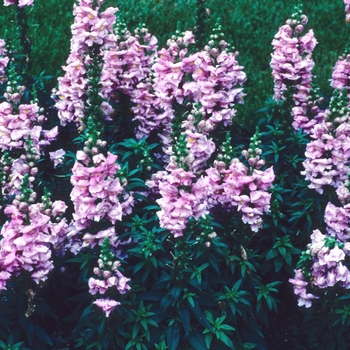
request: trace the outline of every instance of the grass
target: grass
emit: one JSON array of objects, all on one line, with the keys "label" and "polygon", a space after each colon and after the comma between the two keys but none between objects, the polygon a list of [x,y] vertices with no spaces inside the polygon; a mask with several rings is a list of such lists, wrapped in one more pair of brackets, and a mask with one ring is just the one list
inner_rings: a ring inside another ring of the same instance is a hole
[{"label": "grass", "polygon": [[[290,16],[297,1],[283,0],[207,0],[205,4],[211,13],[207,23],[208,33],[213,26],[217,18],[220,18],[226,36],[240,53],[239,62],[244,66],[248,79],[245,85],[246,98],[245,105],[240,107],[238,117],[249,127],[253,128],[258,116],[256,111],[264,106],[265,101],[272,96],[273,86],[269,64],[272,46],[271,42],[278,29]],[[74,0],[35,0],[35,6],[29,10],[30,31],[29,35],[32,45],[33,73],[37,75],[44,70],[50,75],[57,77],[61,72],[61,66],[64,65],[69,52],[70,26],[73,20],[72,11]],[[319,43],[315,49],[314,58],[316,65],[314,69],[322,92],[328,94],[332,93],[329,83],[333,66],[345,47],[349,33],[345,23],[344,3],[340,0],[306,0],[304,6],[304,12],[309,18],[308,30],[312,28]],[[179,24],[182,30],[193,29],[195,24],[196,0],[107,0],[104,6],[116,6],[131,29],[141,22],[145,23],[151,32],[157,36],[160,46],[164,46],[167,40],[176,29]],[[0,37],[3,37],[7,26],[9,8],[4,8],[1,1],[0,8]]]}]

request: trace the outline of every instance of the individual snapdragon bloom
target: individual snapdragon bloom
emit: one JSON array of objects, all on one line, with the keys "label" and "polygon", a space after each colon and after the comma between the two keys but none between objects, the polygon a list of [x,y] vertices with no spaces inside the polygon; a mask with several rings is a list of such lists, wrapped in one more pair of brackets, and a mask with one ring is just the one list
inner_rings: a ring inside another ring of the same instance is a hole
[{"label": "individual snapdragon bloom", "polygon": [[318,299],[320,298],[316,296],[311,293],[302,293],[300,295],[299,293],[298,304],[299,307],[303,306],[306,308],[310,308],[312,305],[312,301],[316,299]]},{"label": "individual snapdragon bloom", "polygon": [[112,299],[108,298],[98,298],[100,299],[96,299],[93,303],[94,304],[102,309],[105,313],[106,317],[109,317],[110,313],[114,310],[116,306],[120,305],[120,302],[118,302]]},{"label": "individual snapdragon bloom", "polygon": [[59,150],[53,152],[49,152],[50,158],[54,163],[54,167],[55,169],[58,165],[63,163],[64,159],[64,157],[66,153],[63,149],[59,149]]}]

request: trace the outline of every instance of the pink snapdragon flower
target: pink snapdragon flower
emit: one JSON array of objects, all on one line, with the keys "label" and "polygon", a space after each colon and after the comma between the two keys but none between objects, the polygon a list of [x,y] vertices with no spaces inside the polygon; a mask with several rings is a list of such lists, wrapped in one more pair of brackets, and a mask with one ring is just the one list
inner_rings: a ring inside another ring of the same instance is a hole
[{"label": "pink snapdragon flower", "polygon": [[[114,255],[110,252],[109,256],[101,252],[100,257],[98,260],[98,267],[95,267],[93,271],[95,276],[96,277],[90,277],[88,281],[89,289],[89,293],[92,295],[100,294],[103,295],[113,292],[113,290],[117,290],[121,294],[125,294],[130,288],[128,283],[130,279],[125,277],[118,269],[120,265],[120,261],[114,259]],[[106,304],[103,302],[110,299],[108,297],[105,299],[97,299],[94,303],[102,308],[106,313],[107,318],[110,313],[118,303],[113,300],[112,304],[107,303],[107,309],[105,309]],[[101,305],[99,301],[104,300]],[[104,244],[110,241],[109,240],[104,242]],[[102,249],[107,247],[104,245]]]},{"label": "pink snapdragon flower", "polygon": [[157,48],[157,39],[149,33],[146,28],[136,29],[134,36],[128,31],[121,33],[116,32],[115,37],[115,45],[111,46],[109,50],[104,51],[104,63],[102,71],[101,80],[102,88],[101,93],[107,99],[117,103],[120,94],[128,97],[132,104],[131,108],[134,114],[134,120],[140,121],[135,131],[137,138],[147,137],[151,131],[160,127],[163,112],[160,108],[159,104],[160,102],[155,95],[151,81],[151,69]]},{"label": "pink snapdragon flower", "polygon": [[9,57],[6,56],[7,50],[5,46],[6,44],[4,40],[2,39],[0,39],[0,84],[2,84],[7,81],[7,78],[5,74],[5,69],[7,66],[9,62]]},{"label": "pink snapdragon flower", "polygon": [[116,163],[117,157],[108,152],[107,158],[101,154],[96,155],[92,158],[93,166],[89,167],[82,164],[78,161],[74,164],[72,171],[73,174],[71,180],[74,187],[71,193],[71,198],[73,202],[75,210],[73,217],[77,227],[84,228],[88,228],[91,222],[106,219],[114,224],[117,220],[121,220],[123,213],[122,207],[118,197],[124,193],[124,189],[116,175],[116,171],[120,168]]},{"label": "pink snapdragon flower", "polygon": [[266,191],[271,187],[275,177],[273,171],[272,166],[264,171],[255,169],[249,175],[249,169],[242,163],[238,159],[234,159],[227,170],[225,163],[214,161],[214,168],[209,168],[206,172],[209,178],[208,199],[210,206],[221,206],[227,210],[231,210],[235,208],[242,213],[242,221],[250,225],[251,229],[256,232],[262,227],[262,217],[263,213],[268,212],[270,207],[271,194]]},{"label": "pink snapdragon flower", "polygon": [[20,8],[22,8],[26,6],[33,6],[34,4],[34,0],[4,0],[4,6],[16,5]]},{"label": "pink snapdragon flower", "polygon": [[[242,92],[242,85],[246,79],[246,75],[242,70],[243,67],[238,65],[235,53],[231,53],[224,50],[214,55],[210,49],[195,53],[191,55],[187,55],[188,49],[182,36],[177,41],[173,40],[168,40],[168,49],[163,49],[158,52],[158,57],[154,65],[155,76],[154,85],[155,93],[160,99],[164,110],[172,110],[172,104],[175,102],[181,104],[185,101],[200,104],[200,111],[203,115],[203,119],[198,125],[198,131],[204,134],[207,134],[216,128],[218,123],[222,123],[226,126],[230,125],[233,117],[236,112],[233,107],[235,103],[242,103],[244,94]],[[174,116],[169,112],[168,118],[170,122]]]},{"label": "pink snapdragon flower", "polygon": [[334,67],[333,66],[332,78],[330,84],[334,89],[342,90],[345,87],[349,87],[350,85],[350,55],[346,53],[345,57],[339,57]]},{"label": "pink snapdragon flower", "polygon": [[[66,234],[67,225],[65,219],[57,221],[57,217],[63,215],[66,209],[66,205],[59,200],[55,205],[57,209],[54,216],[51,210],[48,211],[44,209],[42,204],[38,203],[24,206],[19,203],[18,206],[12,204],[6,206],[4,213],[9,216],[10,220],[5,223],[0,232],[2,238],[0,242],[0,269],[9,273],[14,276],[18,276],[22,270],[29,271],[33,280],[38,284],[48,278],[48,274],[53,268],[53,263],[51,259],[52,253],[51,249],[61,242]],[[5,289],[5,283],[1,286]],[[6,273],[5,277],[9,277]]]},{"label": "pink snapdragon flower", "polygon": [[110,313],[114,310],[116,306],[120,305],[120,302],[118,302],[112,299],[108,298],[98,298],[100,299],[96,299],[93,303],[94,304],[101,308],[105,313],[106,317],[109,317]]},{"label": "pink snapdragon flower", "polygon": [[54,167],[55,169],[58,165],[63,163],[64,157],[66,153],[63,149],[59,149],[59,150],[53,152],[49,152],[50,158],[54,163]]},{"label": "pink snapdragon flower", "polygon": [[[161,210],[157,213],[160,221],[160,226],[167,229],[176,237],[182,236],[188,222],[189,218],[193,217],[197,220],[202,216],[208,213],[207,208],[206,199],[205,186],[200,186],[200,179],[196,184],[194,181],[195,175],[190,171],[186,171],[174,165],[167,173],[158,174],[159,178],[157,182],[161,198],[155,201],[159,204]],[[149,186],[153,183],[146,182]],[[188,189],[183,189],[184,186]]]},{"label": "pink snapdragon flower", "polygon": [[344,0],[345,8],[346,18],[346,22],[349,23],[350,21],[350,1],[348,0]]},{"label": "pink snapdragon flower", "polygon": [[129,213],[134,204],[132,193],[126,193],[125,188],[127,181],[122,184],[117,176],[117,172],[120,168],[116,161],[118,157],[108,152],[107,157],[102,154],[96,154],[91,157],[82,151],[77,151],[77,160],[72,169],[72,173],[71,182],[73,186],[71,193],[71,199],[74,205],[73,222],[70,228],[70,240],[75,242],[72,246],[75,250],[88,245],[99,237],[92,235],[90,236],[86,233],[83,239],[86,243],[77,244],[76,240],[81,241],[80,235],[82,230],[90,228],[94,222],[106,221],[114,224],[122,219],[122,216]]},{"label": "pink snapdragon flower", "polygon": [[349,145],[350,139],[350,125],[347,123],[342,123],[336,128],[330,123],[323,122],[314,126],[311,136],[314,140],[307,144],[305,153],[306,158],[303,164],[305,170],[302,173],[310,183],[309,187],[314,189],[321,194],[325,185],[330,185],[336,188],[343,184],[348,179],[348,168],[350,164],[350,149]]},{"label": "pink snapdragon flower", "polygon": [[131,288],[128,284],[129,279],[124,276],[117,268],[114,272],[109,270],[101,270],[101,268],[97,268],[93,271],[99,278],[90,277],[88,282],[89,288],[89,294],[94,295],[97,293],[101,294],[105,294],[109,288],[113,287],[117,289],[120,294],[124,294]]},{"label": "pink snapdragon flower", "polygon": [[286,24],[281,27],[272,42],[274,49],[271,59],[270,66],[271,66],[275,84],[274,90],[275,90],[274,98],[277,100],[282,100],[286,97],[283,95],[290,85],[296,87],[296,92],[293,96],[296,105],[292,108],[292,114],[294,118],[293,127],[297,130],[301,128],[306,132],[310,134],[312,127],[316,122],[316,120],[310,120],[308,115],[309,113],[308,100],[310,93],[312,76],[311,72],[314,66],[314,62],[312,58],[312,53],[317,43],[312,30],[301,36],[300,35],[303,31],[308,20],[306,16],[302,15],[300,21],[294,20],[287,20]]},{"label": "pink snapdragon flower", "polygon": [[[350,288],[350,271],[343,263],[347,255],[350,255],[350,247],[348,241],[344,244],[342,240],[346,239],[345,235],[338,234],[346,228],[341,227],[339,230],[336,225],[340,220],[334,216],[337,213],[332,213],[326,221],[330,226],[327,229],[327,234],[325,235],[318,230],[314,230],[310,237],[312,242],[308,246],[308,253],[312,262],[310,270],[311,275],[309,278],[310,284],[313,289],[317,288],[322,289],[333,287],[337,284],[341,287],[348,289]],[[310,307],[312,302],[313,297],[306,291],[309,284],[301,270],[295,270],[295,278],[288,281],[294,285],[294,292],[298,297],[298,306]],[[327,213],[336,208],[328,206]],[[329,221],[333,218],[333,222]]]},{"label": "pink snapdragon flower", "polygon": [[[84,111],[84,99],[86,95],[87,82],[86,67],[91,61],[89,54],[93,45],[97,45],[102,52],[113,44],[114,38],[112,34],[115,17],[116,8],[107,8],[104,12],[99,13],[99,6],[93,9],[92,2],[79,0],[79,3],[74,5],[74,22],[71,27],[72,34],[71,45],[71,52],[64,67],[65,75],[58,78],[58,89],[53,91],[53,96],[56,101],[56,107],[59,111],[59,117],[62,125],[66,125],[69,122],[73,122],[79,127],[83,127]],[[104,104],[102,111],[110,111]]]},{"label": "pink snapdragon flower", "polygon": [[205,135],[188,129],[185,132],[186,136],[188,155],[186,158],[186,162],[190,170],[196,173],[202,170],[206,164],[207,160],[211,157],[216,148],[215,143]]},{"label": "pink snapdragon flower", "polygon": [[312,300],[320,298],[310,293],[302,293],[300,295],[299,293],[298,304],[299,307],[303,306],[306,308],[310,308],[312,305]]}]

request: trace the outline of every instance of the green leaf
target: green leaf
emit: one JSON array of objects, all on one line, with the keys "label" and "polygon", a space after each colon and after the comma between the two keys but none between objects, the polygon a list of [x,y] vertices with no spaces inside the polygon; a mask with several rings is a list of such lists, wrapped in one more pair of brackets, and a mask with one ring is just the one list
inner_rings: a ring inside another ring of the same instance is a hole
[{"label": "green leaf", "polygon": [[286,253],[286,248],[281,246],[280,247],[279,245],[278,250],[283,257],[285,257]]},{"label": "green leaf", "polygon": [[139,333],[141,329],[140,325],[137,323],[135,323],[133,328],[132,329],[132,338],[135,339]]},{"label": "green leaf", "polygon": [[234,344],[233,343],[230,339],[224,332],[220,332],[219,335],[219,339],[226,345],[231,349],[234,350],[235,348]]},{"label": "green leaf", "polygon": [[273,249],[269,250],[269,251],[266,256],[266,260],[269,260],[277,256],[278,255],[278,251],[274,249]]},{"label": "green leaf", "polygon": [[133,270],[133,274],[135,274],[143,267],[144,267],[147,262],[144,260],[142,260],[138,262],[135,266]]},{"label": "green leaf", "polygon": [[158,325],[154,320],[149,318],[147,321],[147,323],[155,327],[158,327]]},{"label": "green leaf", "polygon": [[165,295],[161,301],[160,304],[159,308],[154,317],[155,321],[158,322],[162,321],[167,315],[168,312],[167,311],[168,308],[171,304],[172,299],[171,299],[170,295]]},{"label": "green leaf", "polygon": [[123,161],[125,161],[129,156],[133,155],[134,152],[130,151],[128,151],[123,155],[122,160]]},{"label": "green leaf", "polygon": [[154,210],[159,211],[160,209],[160,207],[156,205],[147,205],[149,206],[145,206],[144,209],[144,210],[148,211],[152,211]]},{"label": "green leaf", "polygon": [[145,330],[149,329],[148,328],[148,321],[147,320],[143,318],[143,319],[140,320],[140,322],[142,326],[144,329]]},{"label": "green leaf", "polygon": [[34,335],[35,327],[34,329],[34,324],[30,321],[28,321],[25,326],[24,329],[24,331],[26,335],[29,345],[32,346]]},{"label": "green leaf", "polygon": [[206,256],[206,257],[211,266],[213,267],[216,272],[220,275],[220,271],[217,259],[216,258],[213,254],[209,254],[207,255]]},{"label": "green leaf", "polygon": [[152,255],[149,259],[151,262],[154,268],[157,269],[157,258],[156,260],[155,256]]},{"label": "green leaf", "polygon": [[125,348],[125,350],[127,350],[133,346],[133,340],[134,339],[130,340],[127,344]]},{"label": "green leaf", "polygon": [[188,338],[188,341],[194,349],[199,350],[206,350],[208,349],[205,342],[203,334],[197,331],[192,331],[194,332],[191,332]]},{"label": "green leaf", "polygon": [[278,272],[280,271],[283,266],[284,262],[283,258],[280,256],[278,256],[278,257],[274,259],[275,271]]},{"label": "green leaf", "polygon": [[140,172],[140,169],[137,168],[133,170],[128,173],[128,176],[132,176],[137,173]]},{"label": "green leaf", "polygon": [[207,349],[210,349],[210,347],[213,335],[211,334],[213,333],[207,333],[204,338],[205,340],[205,342]]},{"label": "green leaf", "polygon": [[222,324],[221,326],[220,324],[220,329],[227,331],[235,331],[235,328],[231,326],[226,324]]},{"label": "green leaf", "polygon": [[169,348],[169,350],[176,350],[179,343],[180,337],[180,332],[178,328],[177,329],[176,324],[174,324],[167,328],[167,344]]},{"label": "green leaf", "polygon": [[185,305],[181,305],[178,311],[179,313],[180,319],[182,323],[183,328],[185,332],[185,337],[187,338],[189,334],[190,326],[190,312],[189,308]]},{"label": "green leaf", "polygon": [[285,256],[285,260],[288,265],[292,265],[292,257],[289,251],[287,251]]},{"label": "green leaf", "polygon": [[237,291],[241,285],[243,281],[243,279],[240,279],[233,285],[232,290],[233,290]]},{"label": "green leaf", "polygon": [[178,284],[176,285],[174,285],[171,289],[170,293],[172,300],[172,305],[174,306],[179,297],[180,294],[182,290],[182,287]]},{"label": "green leaf", "polygon": [[37,325],[35,325],[35,335],[42,341],[51,346],[53,346],[53,344],[49,336],[44,330],[41,326]]}]

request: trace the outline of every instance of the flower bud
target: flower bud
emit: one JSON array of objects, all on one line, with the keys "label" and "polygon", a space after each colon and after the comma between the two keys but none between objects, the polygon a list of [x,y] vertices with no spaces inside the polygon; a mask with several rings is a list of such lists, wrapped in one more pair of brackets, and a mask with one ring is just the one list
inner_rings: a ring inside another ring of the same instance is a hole
[{"label": "flower bud", "polygon": [[105,279],[107,279],[111,277],[112,276],[112,272],[107,270],[104,270],[102,274]]}]

